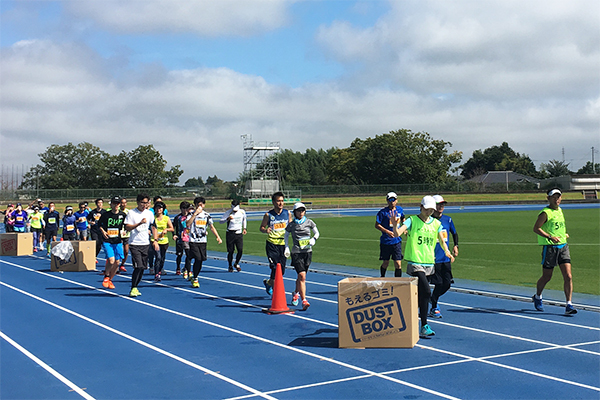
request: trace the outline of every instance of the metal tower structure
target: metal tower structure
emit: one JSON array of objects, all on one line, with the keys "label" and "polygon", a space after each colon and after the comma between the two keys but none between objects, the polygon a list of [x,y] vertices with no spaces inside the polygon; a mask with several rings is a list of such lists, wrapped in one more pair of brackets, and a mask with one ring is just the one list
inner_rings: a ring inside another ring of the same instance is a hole
[{"label": "metal tower structure", "polygon": [[244,152],[243,151],[244,176],[246,180],[245,185],[244,195],[250,199],[270,197],[275,192],[280,191],[280,176],[278,155],[280,148],[280,142],[256,142],[252,139],[252,135],[246,134],[241,136]]}]

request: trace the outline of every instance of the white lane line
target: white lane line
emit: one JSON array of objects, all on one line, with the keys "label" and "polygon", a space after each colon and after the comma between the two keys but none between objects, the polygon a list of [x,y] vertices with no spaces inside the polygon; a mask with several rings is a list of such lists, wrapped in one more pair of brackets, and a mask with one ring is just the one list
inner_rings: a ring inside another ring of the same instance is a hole
[{"label": "white lane line", "polygon": [[[4,286],[67,313],[109,331],[143,346],[156,352],[166,356],[221,380],[231,384],[263,398],[271,400],[276,400],[275,398],[242,383],[227,377],[219,373],[187,360],[174,354],[142,341],[136,338],[118,330],[94,320],[76,312],[51,302],[47,300],[0,281],[0,285]],[[114,295],[115,294],[104,290],[95,289],[101,292],[109,293]]]},{"label": "white lane line", "polygon": [[[55,276],[26,267],[0,260],[0,262],[15,266],[19,268],[55,279],[61,280],[79,286],[84,287],[125,299],[130,301],[202,323],[214,327],[269,344],[314,358],[365,374],[393,382],[440,397],[453,400],[457,400],[458,398],[428,388],[395,378],[373,371],[337,360],[333,358],[327,358],[322,355],[297,348],[246,332],[197,317],[192,316],[154,304],[141,301],[136,298],[131,298],[114,293],[110,291],[97,288],[61,277]],[[1,281],[0,284],[8,287],[21,293],[36,299],[56,308],[83,319],[91,323],[118,334],[144,346],[176,359],[188,365],[196,365],[186,360],[148,344],[108,326],[107,326],[75,312],[17,288],[11,286]],[[269,398],[264,392],[253,391],[258,395],[262,397]],[[209,370],[205,370],[212,375],[216,374]],[[222,379],[226,377],[217,374]]]},{"label": "white lane line", "polygon": [[95,400],[95,398],[90,395],[78,386],[61,374],[40,359],[6,335],[6,334],[0,331],[0,337],[5,340],[14,347],[48,372],[53,376],[70,388],[73,391],[77,393],[82,397],[88,400]]},{"label": "white lane line", "polygon": [[[482,359],[431,347],[417,344],[417,347],[465,359],[468,361],[478,361],[496,366],[521,372],[557,381],[595,390],[600,390],[592,386],[571,381],[567,381],[562,379],[525,370],[502,364],[489,361],[482,358]],[[511,339],[524,341],[547,346],[551,349],[567,349],[577,351],[582,350],[569,347],[573,345],[566,345],[566,346],[514,336],[475,328],[466,327],[454,324],[446,323],[436,320],[435,322],[461,329],[465,329],[493,335],[506,337]],[[93,287],[63,278],[57,277],[14,264],[17,267],[35,272],[54,278],[63,280],[78,285],[93,288]],[[220,299],[224,301],[230,301],[240,304],[254,306],[247,303],[240,302],[219,297],[220,296],[209,295],[210,297]],[[332,326],[337,326],[337,324],[332,324],[327,322],[316,320],[312,320],[318,323],[323,323]],[[143,304],[162,309],[162,307],[153,305],[149,303],[141,303]],[[191,293],[200,294],[202,293],[189,290]],[[295,315],[286,314],[286,316],[295,317]],[[295,352],[300,350],[292,348]],[[180,289],[187,291],[186,289],[178,288],[174,289]],[[164,287],[169,285],[160,284]],[[371,377],[371,372],[367,374]],[[594,354],[593,352],[588,352]]]}]

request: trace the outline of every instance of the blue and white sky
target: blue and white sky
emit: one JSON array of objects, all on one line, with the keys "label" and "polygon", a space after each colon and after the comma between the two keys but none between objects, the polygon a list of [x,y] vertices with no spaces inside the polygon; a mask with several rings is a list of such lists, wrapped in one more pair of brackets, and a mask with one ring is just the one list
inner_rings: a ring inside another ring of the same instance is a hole
[{"label": "blue and white sky", "polygon": [[5,166],[39,164],[38,154],[53,144],[89,142],[112,154],[131,150],[142,144],[153,144],[171,165],[180,164],[185,172],[180,182],[190,177],[216,175],[225,180],[235,180],[243,169],[241,135],[248,134],[256,141],[279,141],[282,148],[304,151],[308,148],[348,147],[355,138],[363,139],[398,129],[428,132],[432,137],[453,143],[451,150],[463,151],[463,163],[477,150],[507,142],[516,151],[530,156],[536,165],[564,157],[574,171],[591,159],[591,148],[600,149],[600,3],[596,0],[414,0],[386,1],[120,0],[14,1],[0,0],[0,163]]}]

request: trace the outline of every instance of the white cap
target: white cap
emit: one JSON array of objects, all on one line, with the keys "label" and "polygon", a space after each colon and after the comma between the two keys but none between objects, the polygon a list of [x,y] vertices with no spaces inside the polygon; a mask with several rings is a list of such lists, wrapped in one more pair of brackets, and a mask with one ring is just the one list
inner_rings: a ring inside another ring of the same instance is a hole
[{"label": "white cap", "polygon": [[397,199],[398,196],[397,195],[395,192],[389,192],[386,197],[386,201],[387,199],[388,201],[392,198]]},{"label": "white cap", "polygon": [[298,203],[295,203],[293,207],[293,211],[298,210],[296,209],[304,208],[306,211],[306,209],[305,205],[301,202],[296,202]]},{"label": "white cap", "polygon": [[434,195],[433,198],[437,204],[443,203],[447,203],[441,195]]},{"label": "white cap", "polygon": [[557,193],[561,195],[562,195],[562,192],[558,189],[554,189],[550,190],[547,194],[547,196],[552,196]]},{"label": "white cap", "polygon": [[436,209],[436,202],[433,196],[424,196],[421,202],[421,206],[426,209]]}]

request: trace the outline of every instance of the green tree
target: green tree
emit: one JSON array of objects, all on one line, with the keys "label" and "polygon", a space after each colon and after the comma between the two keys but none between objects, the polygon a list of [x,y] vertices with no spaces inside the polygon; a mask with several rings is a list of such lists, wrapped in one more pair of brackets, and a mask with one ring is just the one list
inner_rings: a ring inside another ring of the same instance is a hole
[{"label": "green tree", "polygon": [[572,174],[568,167],[569,164],[562,161],[556,160],[551,160],[547,163],[541,163],[541,172],[549,177],[558,177]]},{"label": "green tree", "polygon": [[600,172],[600,163],[596,163],[592,164],[592,163],[593,162],[589,161],[587,163],[576,172],[576,174],[580,175],[585,174],[599,174]]},{"label": "green tree", "polygon": [[204,182],[201,176],[196,177],[198,178],[191,178],[187,179],[185,183],[184,182],[184,187],[204,187]]},{"label": "green tree", "polygon": [[115,187],[155,188],[162,187],[170,187],[175,186],[178,182],[180,177],[183,173],[179,164],[166,171],[167,162],[160,153],[155,149],[153,145],[141,145],[129,152],[122,151],[116,158],[114,165],[118,166],[115,170],[114,175],[119,177],[118,181],[114,181]]},{"label": "green tree", "polygon": [[522,155],[510,148],[507,142],[503,142],[501,146],[493,146],[484,150],[478,150],[474,151],[472,157],[465,162],[461,167],[462,171],[461,175],[468,179],[475,177],[489,171],[511,171],[525,175],[534,176],[538,175],[534,164],[528,155]]},{"label": "green tree", "polygon": [[332,181],[341,184],[377,184],[446,182],[450,179],[448,172],[453,164],[461,161],[462,153],[457,151],[449,153],[450,142],[434,139],[426,132],[414,132],[406,129],[402,129],[363,140],[356,138],[348,149],[337,149],[332,155],[329,170],[329,175]]},{"label": "green tree", "polygon": [[33,167],[24,177],[22,188],[56,189],[85,188],[96,188],[105,187],[110,180],[111,172],[109,167],[112,160],[111,156],[97,147],[86,142],[75,145],[69,143],[65,145],[50,145],[45,152],[39,154],[41,163]]}]

